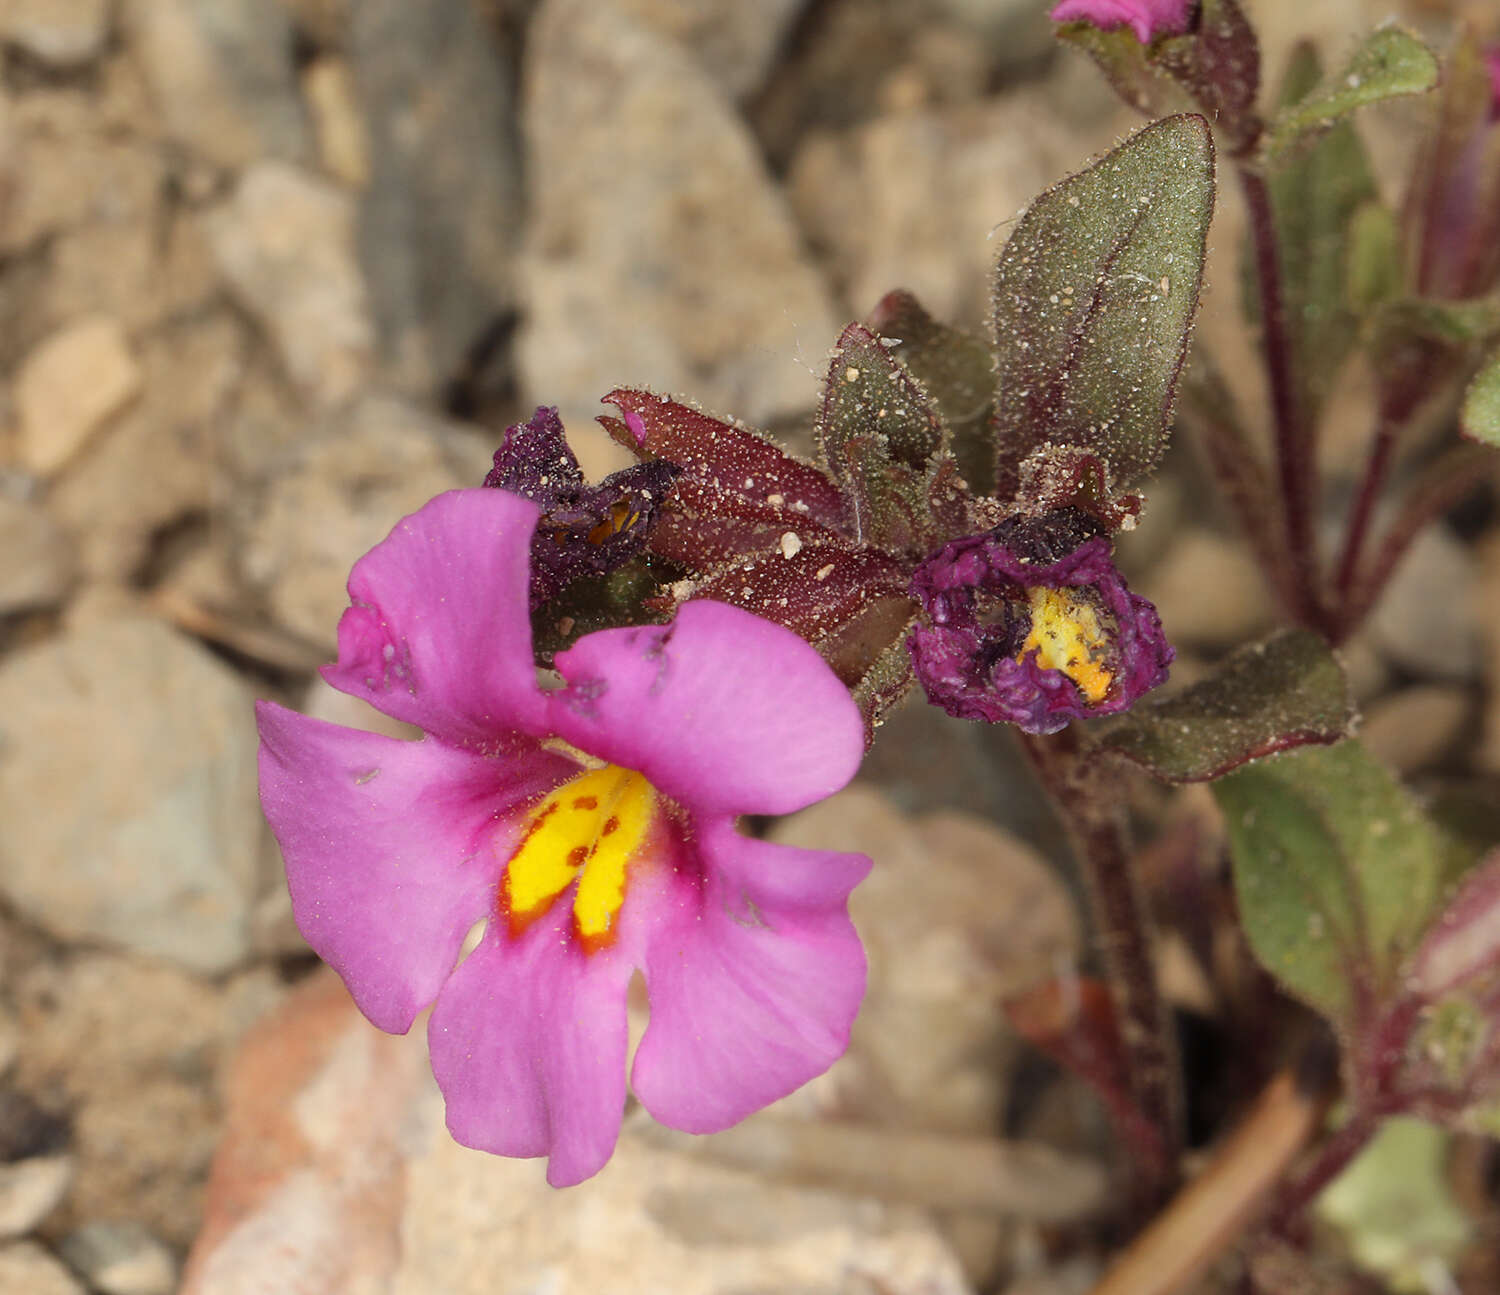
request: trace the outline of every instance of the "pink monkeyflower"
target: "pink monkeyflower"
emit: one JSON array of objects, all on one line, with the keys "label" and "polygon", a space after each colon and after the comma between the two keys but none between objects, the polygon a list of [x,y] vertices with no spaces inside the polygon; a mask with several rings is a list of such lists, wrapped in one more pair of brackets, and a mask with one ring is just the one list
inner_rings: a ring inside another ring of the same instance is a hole
[{"label": "pink monkeyflower", "polygon": [[1051,10],[1050,17],[1053,22],[1083,21],[1102,29],[1109,30],[1125,25],[1130,26],[1142,44],[1148,44],[1157,36],[1182,34],[1188,30],[1197,0],[1062,0]]},{"label": "pink monkeyflower", "polygon": [[[670,625],[596,631],[555,657],[556,687],[538,685],[528,615],[529,549],[540,510],[531,501],[495,488],[447,492],[407,518],[354,566],[329,683],[425,730],[422,741],[402,741],[321,722],[266,702],[259,703],[261,801],[283,850],[296,920],[307,941],[343,978],[360,1009],[380,1029],[403,1033],[430,1002],[430,1056],[456,1140],[500,1155],[549,1156],[548,1181],[561,1187],[594,1175],[614,1150],[625,1104],[626,987],[637,968],[644,973],[652,1014],[630,1072],[635,1095],[661,1123],[699,1134],[724,1128],[820,1074],[844,1051],[865,984],[865,959],[846,910],[847,895],[871,866],[866,856],[787,848],[739,834],[737,815],[790,813],[831,794],[852,778],[863,752],[862,723],[851,696],[816,652],[792,632],[722,603],[688,602]],[[467,931],[488,920],[475,951],[457,963]]]}]

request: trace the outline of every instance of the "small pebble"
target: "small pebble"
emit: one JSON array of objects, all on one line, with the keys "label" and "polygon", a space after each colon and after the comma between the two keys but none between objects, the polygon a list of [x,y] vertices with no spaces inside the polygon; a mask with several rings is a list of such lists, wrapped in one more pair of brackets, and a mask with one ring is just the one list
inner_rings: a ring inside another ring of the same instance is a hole
[{"label": "small pebble", "polygon": [[85,1225],[70,1234],[60,1245],[61,1256],[97,1290],[105,1295],[170,1295],[176,1283],[176,1266],[170,1249],[142,1225],[133,1221],[97,1221]]}]

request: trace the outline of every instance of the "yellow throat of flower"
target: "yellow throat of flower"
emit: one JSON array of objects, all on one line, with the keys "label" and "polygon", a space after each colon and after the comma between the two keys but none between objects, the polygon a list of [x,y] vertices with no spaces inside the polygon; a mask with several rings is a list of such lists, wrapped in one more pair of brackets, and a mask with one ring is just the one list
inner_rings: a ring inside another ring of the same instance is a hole
[{"label": "yellow throat of flower", "polygon": [[607,943],[614,920],[624,901],[627,865],[642,843],[651,823],[657,793],[641,774],[612,764],[583,772],[551,792],[534,811],[527,832],[508,862],[502,889],[513,935],[549,909],[553,901],[577,879],[579,884],[572,903],[576,932],[587,949]]},{"label": "yellow throat of flower", "polygon": [[1107,694],[1114,675],[1101,662],[1109,651],[1109,638],[1102,625],[1097,607],[1077,590],[1066,588],[1032,587],[1027,590],[1032,619],[1031,630],[1022,646],[1020,657],[1036,649],[1041,667],[1059,670],[1075,683],[1089,705],[1097,705]]}]

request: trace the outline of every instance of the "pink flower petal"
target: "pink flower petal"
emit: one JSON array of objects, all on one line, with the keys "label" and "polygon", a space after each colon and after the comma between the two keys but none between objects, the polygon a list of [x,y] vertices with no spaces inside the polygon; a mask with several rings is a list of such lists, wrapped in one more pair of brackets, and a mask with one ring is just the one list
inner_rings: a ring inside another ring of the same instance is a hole
[{"label": "pink flower petal", "polygon": [[701,813],[787,813],[802,808],[843,787],[855,773],[863,753],[863,732],[858,710],[849,694],[816,651],[794,633],[737,608],[708,600],[684,604],[672,625],[601,631],[587,636],[554,660],[570,687],[552,698],[552,730],[588,753],[641,772],[662,792]]},{"label": "pink flower petal", "polygon": [[528,608],[530,543],[539,510],[529,501],[502,490],[474,489],[445,492],[396,525],[389,536],[356,563],[347,582],[351,604],[338,625],[339,660],[322,671],[330,684],[454,744],[483,748],[513,731],[535,734],[546,704],[536,688]]},{"label": "pink flower petal", "polygon": [[643,1104],[662,1123],[697,1134],[720,1130],[823,1073],[844,1051],[865,986],[866,960],[846,908],[847,895],[872,866],[866,856],[796,849],[741,837],[727,819],[698,824],[694,848],[705,872],[701,891],[683,882],[648,894],[652,924],[645,937],[645,971],[650,999],[650,1023],[633,1062],[632,1085]]},{"label": "pink flower petal", "polygon": [[615,948],[588,955],[570,936],[571,904],[561,901],[513,941],[500,921],[493,921],[479,945],[444,985],[429,1022],[429,1045],[434,1075],[445,1096],[448,1129],[458,1143],[507,1156],[549,1156],[548,1182],[567,1187],[590,1177],[606,1163],[617,1141],[625,1103],[626,997],[632,961]]},{"label": "pink flower petal", "polygon": [[1061,0],[1052,10],[1050,16],[1053,22],[1084,21],[1105,30],[1128,24],[1143,45],[1159,35],[1184,33],[1189,27],[1196,0]]},{"label": "pink flower petal", "polygon": [[343,728],[264,702],[258,704],[261,805],[282,848],[297,926],[314,950],[341,975],[362,1012],[381,1029],[400,1034],[435,996],[451,969],[468,928],[489,911],[498,880],[524,822],[506,812],[545,793],[576,770],[572,762],[534,748],[486,758],[431,739],[410,742]]}]

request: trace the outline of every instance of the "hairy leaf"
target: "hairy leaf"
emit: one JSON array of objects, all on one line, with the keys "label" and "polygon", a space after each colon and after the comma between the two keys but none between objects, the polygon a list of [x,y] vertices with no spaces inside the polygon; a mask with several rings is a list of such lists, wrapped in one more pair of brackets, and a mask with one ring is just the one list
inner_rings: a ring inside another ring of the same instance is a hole
[{"label": "hairy leaf", "polygon": [[1103,745],[1140,765],[1156,777],[1175,784],[1216,779],[1254,759],[1302,745],[1333,743],[1347,736],[1356,716],[1341,665],[1319,636],[1307,630],[1284,631],[1263,642],[1248,645],[1229,657],[1212,676],[1166,700],[1138,705],[1104,735]]},{"label": "hairy leaf", "polygon": [[988,341],[933,320],[909,292],[895,291],[883,298],[868,321],[869,327],[895,346],[893,356],[923,386],[941,418],[947,441],[965,481],[975,494],[990,494],[994,484],[994,439],[990,424],[994,405],[995,359]]},{"label": "hairy leaf", "polygon": [[1235,772],[1214,785],[1230,838],[1237,898],[1245,933],[1259,961],[1289,989],[1339,1025],[1354,1029],[1397,986],[1400,971],[1439,902],[1443,838],[1394,778],[1353,740],[1328,748],[1306,748],[1280,755]]},{"label": "hairy leaf", "polygon": [[1467,390],[1460,415],[1462,430],[1466,436],[1494,447],[1500,448],[1500,351],[1491,357]]},{"label": "hairy leaf", "polygon": [[1345,278],[1348,304],[1356,315],[1363,315],[1398,295],[1402,288],[1400,233],[1394,213],[1379,200],[1367,202],[1354,212],[1348,228],[1348,252]]},{"label": "hairy leaf", "polygon": [[891,355],[890,347],[864,325],[850,324],[843,332],[833,354],[816,433],[830,470],[849,502],[855,540],[897,552],[921,546],[932,535],[931,512],[926,483],[929,465],[943,448],[942,424],[924,390]]},{"label": "hairy leaf", "polygon": [[1437,85],[1439,71],[1436,57],[1418,38],[1397,26],[1385,26],[1372,33],[1338,74],[1325,80],[1306,94],[1282,109],[1272,123],[1266,148],[1273,157],[1310,133],[1326,129],[1358,109],[1390,98],[1423,93]]},{"label": "hairy leaf", "polygon": [[1087,54],[1096,64],[1108,82],[1124,101],[1151,118],[1192,110],[1193,104],[1188,92],[1152,65],[1147,47],[1142,45],[1127,25],[1106,30],[1086,20],[1061,24],[1055,31],[1058,38]]},{"label": "hairy leaf", "polygon": [[1199,296],[1206,234],[1213,207],[1213,145],[1208,125],[1202,117],[1185,114],[1151,124],[1085,170],[1046,190],[1026,212],[999,258],[993,284],[999,387],[996,421],[1000,441],[996,494],[1013,499],[1021,462],[1042,443],[1078,445],[1095,453],[1109,466],[1116,490],[1139,480],[1156,464],[1168,437],[1173,401]]}]

